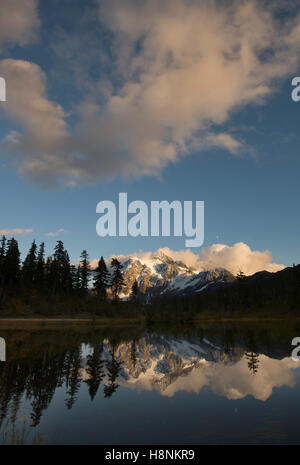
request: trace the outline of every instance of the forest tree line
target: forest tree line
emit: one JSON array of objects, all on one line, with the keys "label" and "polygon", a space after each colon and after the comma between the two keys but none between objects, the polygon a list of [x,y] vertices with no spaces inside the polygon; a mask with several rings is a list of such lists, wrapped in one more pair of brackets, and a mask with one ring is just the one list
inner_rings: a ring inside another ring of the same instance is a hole
[{"label": "forest tree line", "polygon": [[[111,260],[111,274],[102,255],[99,260],[96,268],[92,271],[87,250],[82,250],[78,265],[71,264],[69,254],[61,240],[57,241],[52,255],[45,258],[45,243],[43,242],[38,246],[34,240],[24,260],[21,262],[21,256],[17,240],[14,238],[8,239],[3,235],[0,245],[0,305],[3,305],[8,297],[20,294],[25,290],[48,294],[52,296],[76,296],[84,299],[93,296],[100,301],[106,301],[108,296],[117,301],[124,285],[122,265],[116,257]],[[131,300],[135,300],[138,290],[137,281],[132,286]]]},{"label": "forest tree line", "polygon": [[0,310],[3,315],[29,315],[33,314],[50,315],[59,315],[87,313],[105,317],[113,317],[147,319],[148,322],[167,321],[181,321],[194,320],[199,314],[231,316],[230,314],[243,315],[255,313],[259,316],[268,315],[300,314],[300,265],[284,269],[276,273],[260,272],[248,277],[240,271],[232,282],[216,283],[200,293],[181,296],[158,296],[149,304],[143,303],[143,295],[136,280],[133,284],[129,301],[113,307],[110,303],[119,301],[125,283],[121,264],[117,258],[112,258],[109,271],[102,255],[95,269],[91,269],[87,250],[82,251],[78,265],[71,264],[69,255],[62,241],[57,241],[53,254],[45,258],[45,246],[43,242],[38,246],[34,240],[25,258],[22,262],[18,242],[13,238],[7,240],[4,235],[0,243]]}]

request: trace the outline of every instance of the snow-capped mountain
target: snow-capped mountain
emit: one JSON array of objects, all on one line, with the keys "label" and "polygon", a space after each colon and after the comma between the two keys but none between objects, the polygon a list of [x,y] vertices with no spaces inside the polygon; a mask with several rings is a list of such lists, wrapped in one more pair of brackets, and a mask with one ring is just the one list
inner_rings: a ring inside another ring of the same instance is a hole
[{"label": "snow-capped mountain", "polygon": [[204,388],[208,388],[218,396],[223,396],[229,399],[241,399],[250,395],[262,401],[266,401],[272,394],[273,387],[285,386],[294,387],[295,381],[293,370],[298,366],[292,360],[285,344],[280,345],[282,353],[278,353],[278,340],[261,345],[255,349],[249,347],[249,333],[244,335],[248,341],[241,335],[235,339],[234,345],[225,337],[226,331],[224,326],[220,333],[207,335],[187,334],[182,333],[177,335],[156,333],[147,331],[137,339],[130,341],[123,341],[117,344],[107,339],[102,340],[95,344],[82,344],[79,374],[82,380],[87,383],[90,391],[95,395],[95,391],[101,390],[101,384],[105,397],[110,396],[120,388],[136,389],[140,392],[144,390],[154,390],[165,396],[171,397],[179,391],[198,393]]},{"label": "snow-capped mountain", "polygon": [[[146,332],[143,337],[134,342],[124,342],[114,346],[107,339],[103,341],[102,350],[99,354],[103,364],[103,384],[109,383],[109,370],[115,369],[115,375],[118,383],[127,386],[136,386],[145,387],[163,392],[178,379],[186,376],[193,370],[203,367],[208,364],[222,363],[224,365],[235,365],[243,356],[245,351],[241,346],[229,351],[216,341],[212,341],[205,338],[200,340],[197,336],[184,336],[180,337],[166,336]],[[83,358],[80,373],[83,380],[87,380],[91,377],[88,372],[88,358]],[[117,363],[117,368],[111,364],[112,357]]]},{"label": "snow-capped mountain", "polygon": [[141,297],[144,301],[149,302],[156,296],[166,296],[183,295],[197,293],[217,283],[232,281],[234,278],[230,272],[222,268],[218,268],[206,271],[200,271],[193,268],[180,261],[175,261],[169,256],[160,251],[159,252],[151,254],[145,258],[135,255],[118,258],[123,265],[123,273],[125,285],[122,293],[121,298],[129,297],[134,280],[137,280]]}]

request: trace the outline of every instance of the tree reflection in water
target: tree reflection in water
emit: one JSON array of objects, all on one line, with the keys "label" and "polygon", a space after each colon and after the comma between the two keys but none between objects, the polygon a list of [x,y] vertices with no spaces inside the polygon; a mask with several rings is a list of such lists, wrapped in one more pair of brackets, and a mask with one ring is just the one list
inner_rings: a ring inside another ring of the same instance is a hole
[{"label": "tree reflection in water", "polygon": [[63,339],[58,331],[38,331],[34,333],[22,331],[7,331],[5,337],[8,343],[8,361],[0,363],[0,430],[9,420],[13,425],[17,420],[22,402],[29,402],[31,410],[30,415],[30,427],[34,428],[40,423],[43,412],[49,407],[57,388],[65,388],[65,407],[70,411],[78,399],[82,386],[86,386],[90,400],[94,401],[102,384],[102,395],[108,400],[117,392],[121,380],[135,380],[150,367],[155,359],[162,376],[155,382],[160,388],[189,373],[191,366],[184,367],[182,363],[184,351],[193,350],[191,361],[198,358],[194,366],[200,366],[199,361],[206,349],[206,359],[209,363],[234,364],[245,358],[251,375],[257,375],[262,368],[259,358],[261,354],[272,355],[272,346],[278,359],[289,356],[291,335],[284,334],[281,341],[277,332],[272,340],[272,332],[255,328],[243,330],[232,326],[228,328],[223,327],[203,329],[193,328],[186,333],[181,330],[174,333],[160,331],[145,331],[138,330],[133,334],[129,332],[118,335],[116,331],[111,335],[100,333],[67,333]]}]

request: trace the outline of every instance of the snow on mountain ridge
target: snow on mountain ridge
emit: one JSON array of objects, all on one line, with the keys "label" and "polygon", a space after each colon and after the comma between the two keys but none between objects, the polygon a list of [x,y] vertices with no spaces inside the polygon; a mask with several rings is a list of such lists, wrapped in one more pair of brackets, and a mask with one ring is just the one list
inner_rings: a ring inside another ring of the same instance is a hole
[{"label": "snow on mountain ridge", "polygon": [[[242,350],[238,349],[230,353],[226,351],[217,343],[203,338],[201,341],[198,337],[184,338],[176,338],[146,333],[146,334],[134,343],[134,345],[130,342],[123,342],[114,347],[108,340],[104,340],[102,350],[101,358],[105,367],[111,360],[113,356],[120,368],[118,379],[118,384],[133,385],[140,383],[156,389],[161,392],[165,391],[168,386],[176,381],[176,379],[183,377],[193,369],[204,365],[219,362],[229,365],[233,364],[240,360],[243,354]],[[83,380],[89,379],[89,375],[87,371],[87,360],[85,357],[82,361],[81,376]],[[104,384],[108,382],[107,373],[103,379]]]},{"label": "snow on mountain ridge", "polygon": [[231,273],[222,268],[217,268],[213,270],[201,271],[187,265],[181,261],[177,261],[172,258],[161,251],[151,253],[140,256],[136,254],[117,257],[123,266],[123,273],[125,285],[120,297],[126,299],[130,294],[133,283],[137,280],[139,287],[140,295],[146,302],[150,302],[153,298],[159,295],[181,295],[200,292],[206,288],[208,284],[227,281],[233,279]]}]

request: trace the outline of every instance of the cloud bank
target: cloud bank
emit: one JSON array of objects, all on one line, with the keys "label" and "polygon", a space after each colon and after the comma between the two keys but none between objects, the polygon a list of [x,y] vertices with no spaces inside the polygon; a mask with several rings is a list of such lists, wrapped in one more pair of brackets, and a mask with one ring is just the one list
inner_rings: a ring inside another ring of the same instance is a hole
[{"label": "cloud bank", "polygon": [[[17,161],[22,175],[35,183],[52,186],[59,182],[71,186],[82,183],[112,178],[119,175],[132,176],[158,174],[164,166],[192,152],[217,147],[238,155],[245,148],[242,140],[223,128],[233,113],[250,104],[260,105],[276,91],[278,81],[289,76],[298,67],[300,55],[300,15],[280,19],[273,7],[277,2],[240,1],[224,2],[185,0],[112,0],[99,3],[99,23],[111,38],[106,56],[110,71],[100,79],[94,78],[93,91],[73,110],[77,123],[71,127],[62,107],[48,99],[45,75],[36,64],[18,60],[0,60],[0,72],[8,81],[8,102],[4,109],[9,117],[20,126],[20,135],[17,143],[5,139],[5,151],[18,153]],[[35,2],[27,0],[26,4],[34,8]]]},{"label": "cloud bank", "polygon": [[4,229],[0,230],[0,235],[10,236],[11,235],[20,235],[29,234],[33,232],[33,229],[26,229],[16,228],[10,230]]},{"label": "cloud bank", "polygon": [[[15,150],[18,156],[17,160],[20,165],[21,174],[40,184],[50,184],[55,177],[63,174],[67,164],[66,156],[67,156],[66,148],[68,135],[64,112],[61,106],[48,100],[46,90],[46,77],[38,65],[22,60],[6,59],[0,61],[0,75],[6,79],[7,85],[7,101],[2,107],[9,118],[18,124],[21,130],[11,132],[2,142],[2,148]],[[72,169],[70,165],[67,172],[71,174]]]},{"label": "cloud bank", "polygon": [[161,251],[169,255],[176,260],[180,260],[189,265],[201,271],[222,267],[236,275],[241,270],[247,275],[253,274],[259,271],[277,272],[286,267],[285,265],[272,262],[272,253],[267,250],[262,252],[260,251],[253,250],[246,244],[242,242],[238,242],[231,246],[223,244],[214,244],[201,250],[197,255],[190,250],[172,251],[167,248],[160,249]]}]

